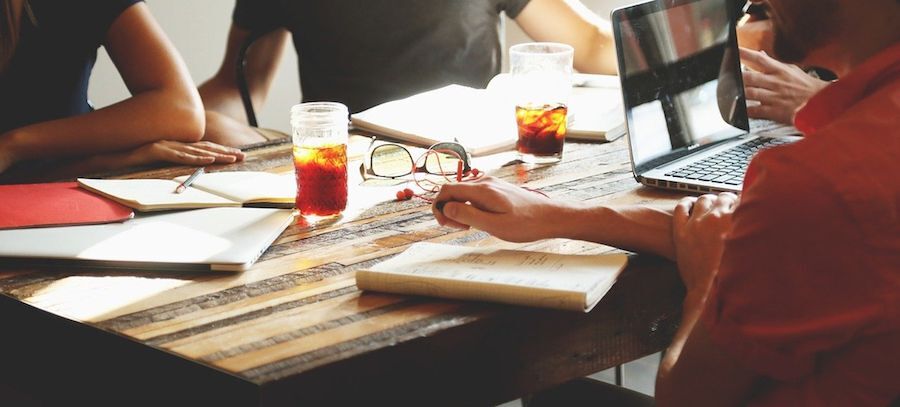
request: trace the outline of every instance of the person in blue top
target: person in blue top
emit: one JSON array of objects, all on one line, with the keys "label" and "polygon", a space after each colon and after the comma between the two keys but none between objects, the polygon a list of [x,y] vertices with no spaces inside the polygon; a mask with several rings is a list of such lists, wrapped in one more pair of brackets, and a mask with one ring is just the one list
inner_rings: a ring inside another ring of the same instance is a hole
[{"label": "person in blue top", "polygon": [[[61,166],[69,159],[78,157],[82,168],[100,170],[164,161],[201,165],[216,162],[232,162],[243,157],[238,150],[200,141],[204,133],[205,119],[201,100],[183,62],[151,15],[147,6],[138,0],[94,0],[72,1],[38,0],[0,0],[0,174],[18,163],[39,161]],[[95,111],[88,102],[87,88],[99,46],[104,46],[132,94],[130,98]]]}]

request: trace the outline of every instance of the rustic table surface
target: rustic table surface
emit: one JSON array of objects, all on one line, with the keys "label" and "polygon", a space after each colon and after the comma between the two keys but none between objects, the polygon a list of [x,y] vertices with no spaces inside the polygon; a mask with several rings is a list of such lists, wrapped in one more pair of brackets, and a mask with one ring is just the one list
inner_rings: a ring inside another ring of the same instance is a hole
[{"label": "rustic table surface", "polygon": [[[4,264],[0,269],[0,381],[14,382],[52,403],[180,404],[273,405],[373,403],[476,405],[496,404],[659,351],[666,346],[678,322],[683,290],[673,264],[658,258],[635,255],[617,283],[593,311],[587,314],[364,292],[354,286],[354,271],[397,254],[413,242],[425,241],[474,246],[511,247],[570,253],[604,253],[613,248],[565,239],[518,245],[503,242],[478,231],[461,231],[436,225],[427,202],[418,199],[402,202],[391,200],[398,187],[361,185],[354,178],[348,211],[336,222],[311,226],[299,222],[286,230],[251,270],[239,274],[154,272]],[[640,187],[631,176],[624,140],[606,144],[568,143],[563,162],[545,167],[510,163],[510,153],[477,159],[476,165],[493,175],[542,191],[553,198],[599,202],[671,205],[678,196]],[[291,171],[290,146],[278,145],[254,150],[245,162],[208,170],[240,170]],[[172,167],[125,174],[123,178],[170,178],[192,172],[189,167]]]}]

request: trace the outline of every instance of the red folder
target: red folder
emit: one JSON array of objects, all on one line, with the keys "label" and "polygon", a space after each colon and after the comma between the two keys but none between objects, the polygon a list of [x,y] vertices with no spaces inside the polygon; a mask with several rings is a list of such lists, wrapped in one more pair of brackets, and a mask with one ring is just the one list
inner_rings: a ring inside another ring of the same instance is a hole
[{"label": "red folder", "polygon": [[135,216],[131,209],[118,203],[91,193],[81,188],[74,181],[64,183],[54,183],[7,185],[0,185],[0,229],[25,228],[122,222]]}]

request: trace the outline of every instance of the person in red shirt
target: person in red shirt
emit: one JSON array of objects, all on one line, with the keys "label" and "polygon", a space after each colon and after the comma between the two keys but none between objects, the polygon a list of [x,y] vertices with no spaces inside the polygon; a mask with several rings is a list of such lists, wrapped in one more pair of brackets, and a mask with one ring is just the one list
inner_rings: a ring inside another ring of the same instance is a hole
[{"label": "person in red shirt", "polygon": [[752,160],[740,199],[731,193],[684,199],[670,212],[638,207],[600,207],[555,201],[493,178],[444,186],[434,201],[433,213],[440,224],[463,228],[474,227],[514,242],[559,237],[594,241],[644,253],[654,253],[676,260],[687,291],[680,328],[662,360],[657,380],[656,403],[660,405],[845,406],[881,406],[900,401],[900,153],[900,29],[900,0],[869,0],[864,7],[852,0],[760,0],[773,23],[776,56],[787,62],[821,66],[837,73],[842,79],[819,92],[796,114],[795,125],[807,136],[797,143],[764,151]]}]

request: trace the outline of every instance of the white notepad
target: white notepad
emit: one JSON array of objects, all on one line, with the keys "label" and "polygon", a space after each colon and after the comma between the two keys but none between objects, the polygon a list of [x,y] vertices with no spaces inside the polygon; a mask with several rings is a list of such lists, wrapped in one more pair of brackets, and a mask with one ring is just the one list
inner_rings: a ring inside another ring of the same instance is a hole
[{"label": "white notepad", "polygon": [[199,176],[190,187],[179,194],[174,193],[175,188],[188,176],[178,177],[172,180],[154,179],[89,179],[81,178],[77,180],[81,187],[142,212],[179,209],[219,207],[239,207],[245,205],[277,207],[291,207],[294,203],[296,192],[296,181],[293,173],[275,174],[264,172],[239,171],[229,172],[206,173]]},{"label": "white notepad", "polygon": [[61,261],[75,265],[102,267],[151,269],[203,269],[217,271],[239,271],[248,269],[293,220],[292,210],[283,209],[259,208],[210,208],[166,213],[141,214],[123,223],[96,225],[6,230],[0,230],[0,258]]},{"label": "white notepad", "polygon": [[568,255],[529,251],[476,248],[428,243],[416,243],[400,254],[388,260],[356,273],[357,286],[361,289],[404,294],[421,295],[457,299],[487,301],[529,306],[588,312],[594,307],[611,287],[627,263],[627,256],[623,254],[585,255]]}]

